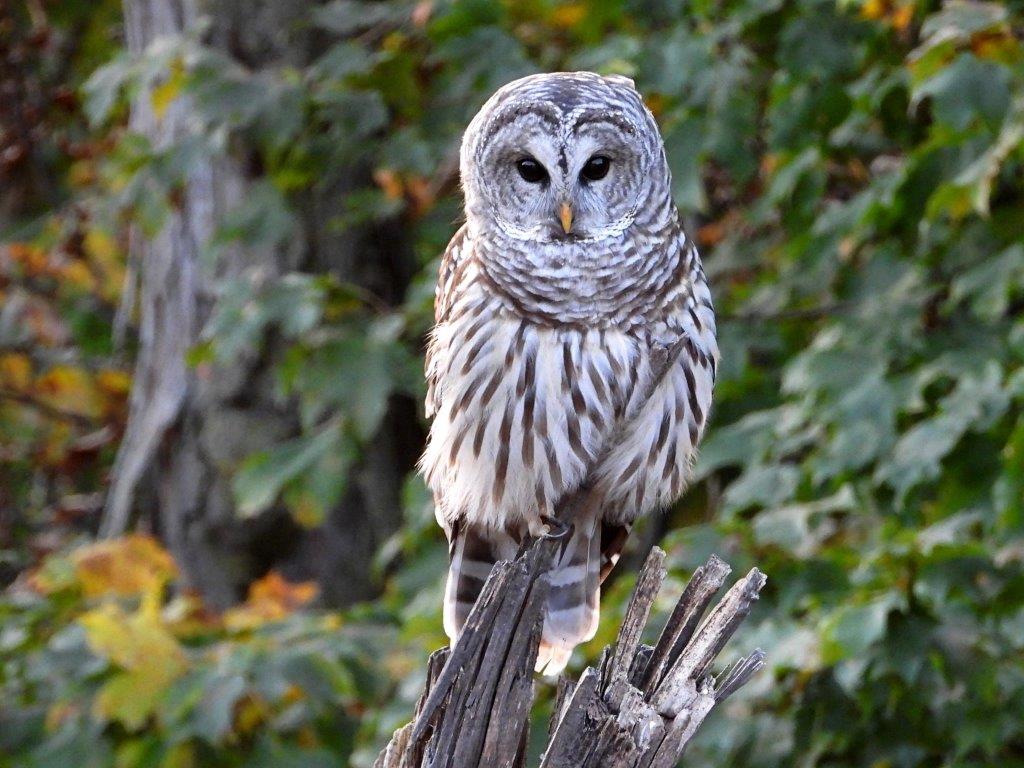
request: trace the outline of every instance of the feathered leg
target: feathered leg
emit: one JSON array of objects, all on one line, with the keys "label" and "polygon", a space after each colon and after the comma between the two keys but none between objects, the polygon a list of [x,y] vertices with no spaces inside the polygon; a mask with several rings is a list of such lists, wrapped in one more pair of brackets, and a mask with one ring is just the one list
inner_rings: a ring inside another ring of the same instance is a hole
[{"label": "feathered leg", "polygon": [[547,576],[550,586],[545,610],[544,625],[536,669],[547,675],[557,675],[564,669],[576,645],[592,638],[596,632],[599,620],[600,578],[602,560],[600,535],[596,515],[589,512],[575,519],[572,533],[555,567]]}]

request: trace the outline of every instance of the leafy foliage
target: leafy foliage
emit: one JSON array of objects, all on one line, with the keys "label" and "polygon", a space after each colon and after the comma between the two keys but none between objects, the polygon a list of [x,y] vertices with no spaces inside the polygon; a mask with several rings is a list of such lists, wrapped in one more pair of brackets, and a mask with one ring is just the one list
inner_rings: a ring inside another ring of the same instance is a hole
[{"label": "leafy foliage", "polygon": [[168,555],[152,539],[138,536],[88,546],[47,560],[26,586],[13,591],[0,605],[4,629],[0,641],[3,662],[0,686],[7,706],[0,710],[0,765],[53,766],[61,764],[139,766],[335,765],[350,752],[361,709],[386,692],[369,670],[385,650],[369,625],[346,627],[338,616],[294,613],[316,596],[315,585],[290,583],[274,572],[252,586],[247,602],[221,616],[207,612],[196,597],[184,595],[165,600],[165,588],[174,571]]},{"label": "leafy foliage", "polygon": [[[308,19],[330,43],[309,65],[247,68],[193,36],[157,42],[139,59],[111,55],[85,85],[87,119],[108,142],[88,187],[73,193],[118,244],[125,218],[155,231],[191,168],[229,150],[260,158],[261,178],[207,249],[285,247],[301,223],[303,191],[367,173],[331,226],[344,233],[371,219],[398,219],[413,232],[422,271],[397,309],[328,275],[248,273],[216,285],[217,309],[191,362],[200,369],[281,344],[285,349],[273,371],[282,399],[299,404],[301,436],[261,448],[236,470],[235,495],[240,514],[257,515],[281,497],[299,520],[314,526],[339,498],[360,451],[381,422],[389,396],[419,394],[418,343],[430,320],[430,287],[459,206],[452,180],[453,151],[465,122],[495,87],[529,71],[583,68],[632,75],[661,123],[674,173],[676,200],[703,253],[718,306],[723,357],[712,424],[687,499],[657,522],[677,572],[686,572],[715,550],[742,568],[756,563],[770,575],[769,587],[741,642],[769,647],[772,670],[708,724],[687,762],[706,766],[1024,766],[1024,384],[1024,55],[1021,8],[1014,3],[792,0],[557,2],[334,2],[317,7]],[[379,553],[385,596],[335,627],[281,584],[264,583],[240,611],[210,620],[188,597],[162,602],[170,567],[125,576],[137,596],[87,587],[90,556],[53,557],[32,577],[42,595],[17,592],[6,604],[2,644],[7,748],[43,764],[89,745],[96,765],[224,765],[348,759],[366,766],[380,741],[409,714],[424,652],[441,642],[437,612],[443,555],[424,487],[410,478],[405,528]],[[195,115],[194,132],[159,150],[122,128],[126,98],[147,91],[157,115],[186,102]],[[46,262],[62,252],[42,233],[37,242],[8,249],[7,264]],[[606,593],[603,625],[589,652],[606,643],[629,586],[624,576]],[[0,358],[0,382],[35,392],[36,369],[11,356]],[[23,476],[40,442],[17,438],[15,467]],[[396,651],[384,661],[358,649],[367,634]],[[94,419],[108,412],[102,396],[70,398]],[[2,405],[0,430],[27,406],[21,399]],[[97,283],[86,304],[103,307],[117,296]],[[151,670],[134,662],[140,649],[161,662]],[[163,562],[144,547],[130,559]],[[57,301],[59,322],[78,316]],[[45,429],[65,423],[46,411]],[[70,276],[55,272],[60,292]]]},{"label": "leafy foliage", "polygon": [[46,14],[39,4],[0,3],[0,187],[0,544],[0,584],[6,585],[20,569],[32,564],[32,553],[45,553],[79,531],[102,504],[103,474],[112,457],[125,417],[130,383],[126,345],[116,350],[114,327],[125,271],[121,226],[101,215],[94,203],[97,167],[109,144],[109,137],[88,131],[76,88],[109,55],[119,3],[105,1],[87,4],[66,3]]}]

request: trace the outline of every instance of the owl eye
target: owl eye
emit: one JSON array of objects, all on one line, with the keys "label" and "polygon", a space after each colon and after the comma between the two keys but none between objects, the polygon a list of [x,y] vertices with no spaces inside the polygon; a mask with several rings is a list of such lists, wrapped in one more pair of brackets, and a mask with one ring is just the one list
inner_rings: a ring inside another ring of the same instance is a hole
[{"label": "owl eye", "polygon": [[528,157],[516,161],[516,167],[518,172],[523,179],[529,183],[540,183],[547,180],[548,174],[542,165],[535,159]]},{"label": "owl eye", "polygon": [[611,161],[607,156],[600,155],[596,155],[589,159],[581,171],[580,176],[584,179],[591,181],[597,181],[604,178],[607,174],[609,170]]}]

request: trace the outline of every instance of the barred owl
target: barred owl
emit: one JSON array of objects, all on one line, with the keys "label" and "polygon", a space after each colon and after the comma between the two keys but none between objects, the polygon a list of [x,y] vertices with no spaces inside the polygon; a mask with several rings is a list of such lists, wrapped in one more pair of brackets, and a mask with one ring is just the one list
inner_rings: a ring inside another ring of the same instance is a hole
[{"label": "barred owl", "polygon": [[[682,230],[670,193],[671,181],[663,144],[653,118],[629,78],[580,72],[535,75],[512,82],[495,93],[471,122],[462,140],[460,162],[466,220],[443,256],[436,295],[436,323],[428,343],[426,410],[434,419],[420,467],[435,496],[437,518],[449,538],[451,560],[445,595],[444,627],[454,642],[495,561],[513,557],[524,535],[539,535],[564,498],[586,483],[595,502],[575,511],[566,543],[550,575],[538,669],[553,675],[564,667],[575,645],[593,636],[598,622],[600,584],[614,563],[634,519],[671,503],[684,491],[689,467],[707,420],[718,356],[712,300],[695,246]],[[650,395],[656,349],[668,345],[683,350]]]}]

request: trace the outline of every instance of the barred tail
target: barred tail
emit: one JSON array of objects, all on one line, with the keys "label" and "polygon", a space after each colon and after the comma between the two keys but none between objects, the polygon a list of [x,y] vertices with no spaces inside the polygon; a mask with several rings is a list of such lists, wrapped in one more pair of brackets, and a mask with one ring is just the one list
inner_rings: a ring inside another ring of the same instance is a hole
[{"label": "barred tail", "polygon": [[[600,584],[614,565],[630,526],[600,524],[594,515],[583,514],[575,521],[573,530],[553,569],[548,574],[549,592],[544,611],[544,623],[536,670],[548,675],[557,675],[564,669],[575,646],[594,637],[599,621]],[[514,559],[519,546],[518,537],[506,531],[466,524],[463,520],[452,528],[450,543],[450,562],[444,600],[444,628],[452,643],[456,641],[496,561]]]},{"label": "barred tail", "polygon": [[576,522],[571,536],[558,562],[548,577],[550,586],[545,613],[543,631],[536,669],[547,675],[557,675],[564,669],[575,646],[594,637],[598,624],[602,562],[601,541],[595,516],[588,515]]},{"label": "barred tail", "polygon": [[507,532],[461,522],[452,529],[450,543],[450,562],[444,599],[443,618],[445,632],[454,644],[495,562],[514,559],[519,543]]}]

